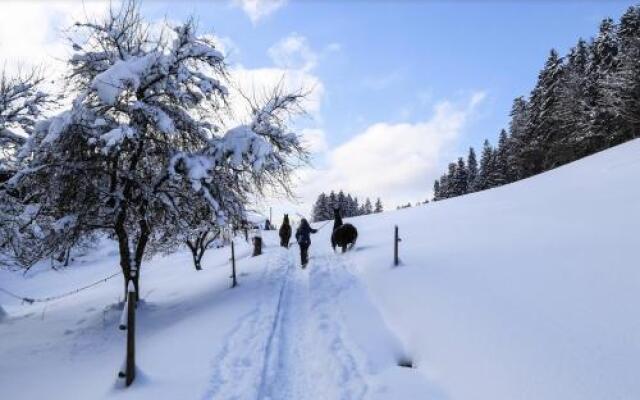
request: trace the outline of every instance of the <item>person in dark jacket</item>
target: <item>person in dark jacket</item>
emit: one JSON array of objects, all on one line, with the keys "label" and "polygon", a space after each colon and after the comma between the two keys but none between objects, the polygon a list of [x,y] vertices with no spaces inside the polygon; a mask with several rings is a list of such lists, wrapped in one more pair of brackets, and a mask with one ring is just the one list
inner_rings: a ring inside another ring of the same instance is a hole
[{"label": "person in dark jacket", "polygon": [[311,243],[310,234],[316,233],[318,230],[311,228],[307,220],[303,218],[300,223],[295,235],[297,241],[300,248],[301,256],[301,260],[302,268],[305,268],[308,263],[308,250]]}]

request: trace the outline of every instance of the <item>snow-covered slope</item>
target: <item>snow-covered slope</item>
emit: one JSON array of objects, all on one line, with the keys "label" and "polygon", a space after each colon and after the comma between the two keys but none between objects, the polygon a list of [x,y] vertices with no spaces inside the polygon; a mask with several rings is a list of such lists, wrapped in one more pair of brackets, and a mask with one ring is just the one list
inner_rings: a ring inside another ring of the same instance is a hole
[{"label": "snow-covered slope", "polygon": [[[229,290],[228,249],[210,251],[200,272],[194,271],[188,253],[156,258],[143,266],[142,292],[145,302],[140,308],[138,332],[138,379],[130,389],[122,389],[115,378],[124,354],[124,335],[116,329],[121,282],[116,278],[73,296],[43,304],[25,305],[0,293],[0,303],[8,314],[0,323],[0,397],[16,399],[52,398],[219,399],[410,399],[512,400],[517,399],[640,399],[640,382],[636,376],[640,366],[640,277],[637,229],[640,225],[640,139],[539,176],[504,187],[415,208],[351,219],[360,232],[357,248],[345,255],[333,254],[328,245],[329,225],[314,236],[308,270],[298,268],[297,247],[281,250],[273,233],[265,234],[265,255],[255,258],[248,257],[249,248],[238,238],[240,287]],[[107,243],[62,272],[35,271],[26,277],[0,271],[0,287],[34,297],[60,293],[92,282],[118,270],[115,247]],[[393,225],[400,226],[402,266],[392,267]],[[399,360],[412,360],[417,368],[398,368]]]}]

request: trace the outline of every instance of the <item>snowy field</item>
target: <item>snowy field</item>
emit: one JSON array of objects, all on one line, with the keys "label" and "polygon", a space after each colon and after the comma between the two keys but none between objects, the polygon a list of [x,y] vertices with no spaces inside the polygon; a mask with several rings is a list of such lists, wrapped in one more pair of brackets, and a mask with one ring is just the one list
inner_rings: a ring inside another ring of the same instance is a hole
[{"label": "snowy field", "polygon": [[[311,262],[306,270],[300,270],[296,245],[289,250],[277,247],[275,234],[265,234],[265,254],[251,259],[249,246],[237,238],[239,286],[230,290],[229,248],[208,251],[201,272],[194,271],[189,252],[157,257],[143,264],[137,347],[138,378],[130,389],[122,389],[116,376],[124,356],[124,334],[117,329],[122,282],[118,277],[73,296],[43,304],[24,305],[0,292],[0,304],[8,314],[0,322],[0,399],[78,398],[183,399],[341,399],[571,400],[640,399],[640,317],[640,269],[638,265],[638,229],[640,225],[640,139],[538,176],[500,188],[414,208],[351,219],[361,233],[354,252],[334,255],[329,246],[330,224],[312,237]],[[56,295],[118,272],[116,246],[107,242],[98,249],[76,259],[72,267],[59,272],[39,268],[24,276],[0,271],[0,287],[31,297]],[[402,266],[392,267],[394,224],[400,226]],[[398,367],[400,360],[411,360],[416,368]]]}]

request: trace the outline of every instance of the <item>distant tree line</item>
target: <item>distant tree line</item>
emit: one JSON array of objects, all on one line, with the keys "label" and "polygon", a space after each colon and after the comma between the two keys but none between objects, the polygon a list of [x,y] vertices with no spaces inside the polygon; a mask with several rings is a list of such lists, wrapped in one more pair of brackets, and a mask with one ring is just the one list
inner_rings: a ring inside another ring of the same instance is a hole
[{"label": "distant tree line", "polygon": [[313,221],[320,221],[334,219],[334,209],[339,208],[341,209],[343,217],[350,217],[375,213],[379,213],[383,212],[383,205],[380,198],[377,198],[374,205],[368,197],[361,205],[357,197],[347,194],[340,190],[337,194],[333,190],[328,195],[323,192],[318,197],[313,207],[312,215]]},{"label": "distant tree line", "polygon": [[496,148],[486,139],[478,162],[474,148],[470,148],[466,160],[462,157],[448,165],[448,171],[434,182],[434,200],[439,200],[496,187],[541,173],[638,137],[640,130],[640,6],[631,6],[617,23],[608,17],[601,22],[598,35],[588,41],[580,39],[567,55],[560,57],[557,51],[552,49],[528,98],[519,97],[514,100],[508,130],[501,130]]}]

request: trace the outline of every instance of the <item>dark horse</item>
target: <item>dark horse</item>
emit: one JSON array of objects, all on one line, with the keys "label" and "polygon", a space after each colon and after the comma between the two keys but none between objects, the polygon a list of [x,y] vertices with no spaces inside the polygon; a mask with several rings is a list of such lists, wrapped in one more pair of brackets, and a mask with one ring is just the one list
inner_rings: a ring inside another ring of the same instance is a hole
[{"label": "dark horse", "polygon": [[336,246],[341,247],[343,253],[352,248],[356,242],[358,234],[357,230],[351,223],[344,224],[340,215],[340,209],[334,209],[334,225],[331,237],[331,246],[335,252]]},{"label": "dark horse", "polygon": [[283,222],[279,230],[279,234],[281,241],[280,243],[282,247],[288,248],[290,239],[292,233],[292,229],[289,220],[288,214],[286,214],[285,213]]}]

